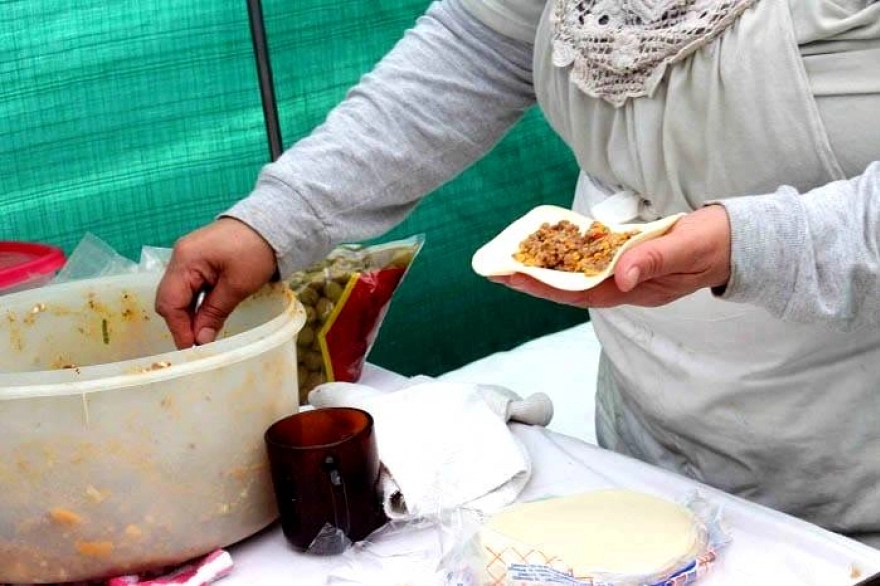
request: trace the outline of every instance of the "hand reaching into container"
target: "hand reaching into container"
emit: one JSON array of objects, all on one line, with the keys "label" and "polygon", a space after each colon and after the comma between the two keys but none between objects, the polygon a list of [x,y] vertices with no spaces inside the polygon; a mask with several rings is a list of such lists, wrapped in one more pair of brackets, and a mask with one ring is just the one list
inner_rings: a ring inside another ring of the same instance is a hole
[{"label": "hand reaching into container", "polygon": [[730,277],[730,228],[726,210],[720,204],[702,208],[685,216],[664,236],[638,244],[621,255],[613,276],[594,288],[584,291],[561,291],[523,274],[493,277],[493,281],[534,296],[582,308],[610,307],[626,304],[652,307],[666,304],[703,288],[725,286]]},{"label": "hand reaching into container", "polygon": [[[177,242],[168,266],[158,289],[155,304],[156,312],[165,319],[178,348],[187,348],[195,344],[205,344],[213,341],[229,315],[239,303],[268,282],[277,269],[275,253],[270,244],[246,224],[231,218],[221,218],[213,223],[189,234]],[[196,300],[203,291],[206,296],[196,309]]]}]

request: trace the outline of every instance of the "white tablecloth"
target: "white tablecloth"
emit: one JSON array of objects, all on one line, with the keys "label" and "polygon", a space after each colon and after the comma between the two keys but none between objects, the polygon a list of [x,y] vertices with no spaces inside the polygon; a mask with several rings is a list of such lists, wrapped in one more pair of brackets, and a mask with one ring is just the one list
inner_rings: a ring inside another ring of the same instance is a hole
[{"label": "white tablecloth", "polygon": [[[570,358],[562,354],[581,351],[576,368],[594,370],[595,356],[585,361],[583,344],[596,350],[589,326],[581,326],[527,344],[513,352],[497,354],[442,378],[509,385],[522,394],[543,390],[548,391],[556,404],[557,415],[565,415],[555,431],[516,425],[513,432],[527,445],[535,470],[520,500],[616,486],[645,491],[674,500],[681,500],[696,490],[722,510],[732,538],[712,573],[699,583],[706,586],[759,586],[763,585],[844,586],[854,583],[861,577],[880,571],[879,551],[788,516],[731,496],[688,479],[591,445],[592,428],[587,424],[593,415],[570,408],[572,403],[589,410],[593,400],[580,375],[572,378],[571,369],[556,370],[557,364],[565,364]],[[290,549],[277,526],[229,549],[237,566],[222,586],[278,585],[317,586],[325,583],[327,573],[339,562],[334,558],[306,556]],[[361,382],[385,390],[393,390],[407,383],[403,377],[370,366]],[[546,356],[550,362],[541,370],[535,356]]]}]

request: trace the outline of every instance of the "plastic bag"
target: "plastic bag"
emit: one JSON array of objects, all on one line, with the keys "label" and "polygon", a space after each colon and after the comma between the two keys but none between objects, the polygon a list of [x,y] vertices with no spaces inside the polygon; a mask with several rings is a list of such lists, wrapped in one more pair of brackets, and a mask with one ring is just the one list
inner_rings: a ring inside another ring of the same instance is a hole
[{"label": "plastic bag", "polygon": [[62,268],[50,283],[56,284],[85,279],[129,273],[163,271],[166,267],[172,253],[172,249],[147,246],[142,247],[139,263],[133,261],[117,252],[108,244],[92,233],[86,233],[77,245]]},{"label": "plastic bag", "polygon": [[683,586],[691,584],[708,573],[714,565],[721,551],[731,540],[724,526],[720,509],[696,493],[687,498],[682,504],[694,514],[700,535],[699,547],[694,554],[676,565],[654,575],[626,576],[598,572],[589,578],[575,578],[566,562],[547,552],[539,551],[533,546],[502,537],[507,544],[502,551],[485,551],[480,542],[479,533],[475,533],[470,542],[461,546],[453,559],[454,565],[450,567],[450,576],[454,576],[456,581],[450,581],[447,586],[456,586],[465,584],[499,586]]},{"label": "plastic bag", "polygon": [[394,294],[422,246],[424,238],[419,236],[372,246],[346,245],[337,247],[321,262],[291,276],[287,281],[307,311],[307,322],[298,335],[299,399],[301,404],[307,404],[308,393],[319,384],[332,381],[355,382],[360,378],[366,358],[372,346]]},{"label": "plastic bag", "polygon": [[52,285],[89,278],[137,272],[139,267],[136,263],[116,252],[110,245],[91,233],[86,233],[72,252],[65,264],[52,281]]},{"label": "plastic bag", "polygon": [[326,584],[330,586],[358,585],[363,586],[477,586],[473,573],[467,563],[469,558],[463,555],[483,520],[478,512],[465,509],[457,509],[440,512],[427,517],[404,521],[391,521],[375,531],[363,541],[353,544],[339,556],[337,565],[328,573]]}]

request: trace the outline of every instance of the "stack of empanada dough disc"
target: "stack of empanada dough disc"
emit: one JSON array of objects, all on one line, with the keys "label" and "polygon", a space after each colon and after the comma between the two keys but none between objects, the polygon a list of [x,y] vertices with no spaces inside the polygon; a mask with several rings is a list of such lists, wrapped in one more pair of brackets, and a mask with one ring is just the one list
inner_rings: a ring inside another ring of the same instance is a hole
[{"label": "stack of empanada dough disc", "polygon": [[514,505],[494,515],[481,530],[479,536],[484,565],[481,583],[502,586],[519,572],[530,575],[544,567],[584,580],[595,577],[615,576],[624,577],[653,576],[674,572],[696,557],[705,546],[705,533],[695,515],[687,507],[648,494],[622,489],[608,489]]}]

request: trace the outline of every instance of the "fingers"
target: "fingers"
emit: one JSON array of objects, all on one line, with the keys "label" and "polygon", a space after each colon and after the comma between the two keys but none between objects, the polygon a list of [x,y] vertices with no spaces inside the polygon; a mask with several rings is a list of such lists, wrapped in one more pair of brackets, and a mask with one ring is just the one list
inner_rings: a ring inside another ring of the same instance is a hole
[{"label": "fingers", "polygon": [[564,291],[553,288],[527,275],[518,273],[502,277],[497,277],[492,279],[495,283],[503,284],[517,291],[536,297],[584,309],[610,307],[623,304],[643,305],[652,304],[650,298],[653,294],[641,287],[632,292],[622,292],[611,277],[598,285],[586,291]]},{"label": "fingers", "polygon": [[[164,318],[178,348],[187,348],[195,344],[206,344],[215,340],[225,321],[239,303],[268,282],[277,269],[274,250],[257,232],[242,222],[229,218],[223,218],[182,238],[175,246],[172,257],[157,291],[155,306],[157,312]],[[203,291],[206,295],[197,309],[194,302]]]},{"label": "fingers", "polygon": [[169,263],[157,289],[155,304],[156,312],[164,318],[177,348],[182,349],[191,347],[197,342],[194,330],[196,302],[201,292],[212,286],[215,275],[207,263],[200,262],[198,248],[190,243],[199,241],[199,231],[180,240],[175,246]]},{"label": "fingers", "polygon": [[682,296],[681,289],[687,289],[690,293],[697,288],[693,277],[677,275],[642,282],[639,286],[627,292],[621,291],[613,278],[607,279],[600,284],[586,291],[564,291],[553,288],[525,274],[514,274],[502,277],[492,277],[492,281],[509,287],[520,292],[551,301],[584,309],[613,307],[621,305],[633,305],[647,307],[654,307],[668,303]]},{"label": "fingers", "polygon": [[234,310],[252,291],[237,288],[232,286],[227,279],[221,278],[215,287],[207,292],[202,302],[198,308],[194,319],[191,325],[191,331],[195,333],[195,341],[199,346],[215,341],[217,334],[222,328],[226,320]]},{"label": "fingers", "polygon": [[730,270],[730,228],[726,211],[722,206],[712,205],[698,210],[679,220],[666,235],[637,245],[622,255],[615,269],[614,279],[619,289],[624,292],[632,291],[637,285],[665,276],[684,275],[682,285],[691,280],[687,276],[699,276],[694,285],[687,284],[696,288],[716,286],[727,282]]},{"label": "fingers", "polygon": [[554,288],[525,274],[516,273],[508,275],[491,277],[491,281],[508,287],[521,293],[567,305],[579,307],[587,307],[588,298],[585,292],[579,291],[565,291]]},{"label": "fingers", "polygon": [[157,313],[164,318],[177,348],[184,348],[191,347],[195,341],[193,333],[194,301],[203,283],[193,282],[180,275],[180,269],[170,264],[158,287],[155,308]]},{"label": "fingers", "polygon": [[614,278],[617,287],[623,292],[628,292],[632,290],[640,283],[649,281],[657,277],[684,271],[690,266],[685,257],[691,258],[691,252],[685,248],[675,234],[670,234],[665,236],[639,244],[622,255],[615,269]]}]

